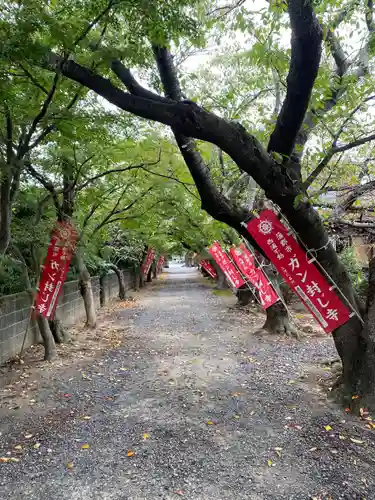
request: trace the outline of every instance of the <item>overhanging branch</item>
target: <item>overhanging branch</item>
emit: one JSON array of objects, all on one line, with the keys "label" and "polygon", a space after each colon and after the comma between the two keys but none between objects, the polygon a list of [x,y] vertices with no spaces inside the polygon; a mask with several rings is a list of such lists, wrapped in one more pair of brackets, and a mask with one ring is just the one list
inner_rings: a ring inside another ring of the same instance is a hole
[{"label": "overhanging branch", "polygon": [[291,52],[291,58],[289,72],[287,79],[287,93],[268,145],[268,151],[276,152],[285,157],[289,157],[293,150],[298,133],[301,127],[309,104],[311,93],[319,68],[321,54],[322,30],[317,20],[312,7],[311,0],[289,0],[288,9],[292,31]]}]

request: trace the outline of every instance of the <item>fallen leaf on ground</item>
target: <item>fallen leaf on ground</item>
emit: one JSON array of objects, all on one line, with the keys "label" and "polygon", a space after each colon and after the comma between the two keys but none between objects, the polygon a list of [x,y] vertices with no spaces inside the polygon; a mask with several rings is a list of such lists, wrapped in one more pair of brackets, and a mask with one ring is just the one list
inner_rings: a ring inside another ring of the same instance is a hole
[{"label": "fallen leaf on ground", "polygon": [[345,436],[341,435],[339,435],[339,439],[342,440],[346,440],[347,438]]},{"label": "fallen leaf on ground", "polygon": [[39,443],[35,443],[33,447],[33,448],[38,450],[40,448],[41,444]]},{"label": "fallen leaf on ground", "polygon": [[360,408],[360,414],[361,418],[367,418],[368,416],[368,409],[366,408]]},{"label": "fallen leaf on ground", "polygon": [[363,444],[364,442],[364,441],[354,438],[350,437],[350,440],[354,443],[359,444]]},{"label": "fallen leaf on ground", "polygon": [[358,395],[353,395],[352,398],[352,400],[355,400],[360,398],[360,396]]},{"label": "fallen leaf on ground", "polygon": [[281,447],[275,447],[275,451],[278,456],[281,457],[281,453],[282,449]]},{"label": "fallen leaf on ground", "polygon": [[332,430],[332,427],[329,425],[327,425],[324,427],[326,431],[328,431]]},{"label": "fallen leaf on ground", "polygon": [[91,418],[91,416],[86,415],[81,418],[84,420],[90,420]]},{"label": "fallen leaf on ground", "polygon": [[0,457],[0,463],[16,463],[20,461],[18,458],[12,457]]},{"label": "fallen leaf on ground", "polygon": [[134,454],[134,451],[130,450],[127,452],[127,456],[130,457],[134,456],[135,452]]},{"label": "fallen leaf on ground", "polygon": [[146,440],[149,438],[149,434],[148,433],[144,433],[143,435],[143,439]]},{"label": "fallen leaf on ground", "polygon": [[267,463],[270,468],[273,464],[273,461],[270,459],[269,460],[268,458]]},{"label": "fallen leaf on ground", "polygon": [[73,462],[68,462],[66,466],[68,467],[66,468],[70,470],[73,469],[74,465]]},{"label": "fallen leaf on ground", "polygon": [[31,434],[26,434],[25,437],[26,439],[30,439],[34,436]]},{"label": "fallen leaf on ground", "polygon": [[215,422],[211,420],[208,420],[207,423],[207,425],[215,425]]},{"label": "fallen leaf on ground", "polygon": [[81,447],[81,449],[89,449],[90,445],[89,447],[89,444],[85,443],[87,444],[83,444]]},{"label": "fallen leaf on ground", "polygon": [[22,445],[17,445],[13,448],[16,450],[22,450],[23,449]]}]

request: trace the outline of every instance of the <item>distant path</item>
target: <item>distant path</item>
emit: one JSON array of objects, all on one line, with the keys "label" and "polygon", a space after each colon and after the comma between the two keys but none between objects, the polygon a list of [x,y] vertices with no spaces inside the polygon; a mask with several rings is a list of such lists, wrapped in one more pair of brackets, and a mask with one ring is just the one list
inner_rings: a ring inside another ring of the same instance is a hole
[{"label": "distant path", "polygon": [[[298,378],[317,361],[334,355],[331,340],[325,337],[308,339],[301,343],[280,338],[251,336],[252,322],[260,323],[257,317],[247,319],[238,312],[228,312],[228,307],[235,299],[213,295],[196,271],[172,264],[164,277],[150,285],[141,295],[140,304],[130,332],[125,332],[122,346],[84,365],[84,375],[62,373],[48,390],[48,411],[39,408],[34,417],[13,417],[6,425],[7,432],[0,437],[0,456],[4,456],[18,444],[23,446],[18,463],[0,464],[0,498],[12,500],[127,500],[174,500],[180,498],[192,500],[253,500],[361,499],[375,499],[374,473],[375,445],[371,433],[359,419],[353,420],[333,405],[327,406],[325,396]],[[113,315],[116,323],[127,321],[123,310]],[[350,436],[365,442],[357,444],[349,440]],[[89,444],[89,449],[81,449],[82,444]]]}]

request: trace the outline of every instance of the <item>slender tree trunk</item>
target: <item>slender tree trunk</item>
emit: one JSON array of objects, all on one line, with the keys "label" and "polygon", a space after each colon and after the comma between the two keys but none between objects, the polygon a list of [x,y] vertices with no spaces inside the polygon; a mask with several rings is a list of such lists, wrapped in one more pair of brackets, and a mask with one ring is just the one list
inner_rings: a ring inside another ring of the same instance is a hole
[{"label": "slender tree trunk", "polygon": [[152,268],[150,268],[150,269],[147,276],[147,282],[152,282]]},{"label": "slender tree trunk", "polygon": [[135,264],[133,268],[133,274],[132,272],[133,282],[133,289],[138,292],[141,285],[141,277],[140,266],[136,264]]},{"label": "slender tree trunk", "polygon": [[37,314],[37,322],[42,339],[45,351],[44,360],[49,361],[54,360],[57,356],[56,346],[53,335],[50,328],[48,320],[43,315]]},{"label": "slender tree trunk", "polygon": [[105,285],[105,274],[101,274],[99,278],[100,288],[100,306],[103,307],[107,304],[107,297]]},{"label": "slender tree trunk", "polygon": [[11,172],[9,165],[2,164],[2,172],[0,182],[0,255],[4,255],[9,245],[11,234],[11,200],[10,196]]},{"label": "slender tree trunk", "polygon": [[96,311],[95,304],[90,275],[85,264],[81,253],[77,250],[75,257],[75,261],[77,269],[79,273],[79,284],[80,290],[84,303],[86,314],[86,326],[90,328],[96,328]]},{"label": "slender tree trunk", "polygon": [[121,300],[125,300],[126,296],[126,289],[124,277],[123,272],[119,267],[113,264],[112,263],[111,267],[114,271],[115,272],[118,279],[119,289],[119,299]]},{"label": "slender tree trunk", "polygon": [[362,355],[360,361],[357,392],[364,396],[361,402],[361,406],[368,406],[375,409],[375,257],[373,254],[369,264],[369,284],[367,302],[367,310],[364,319],[365,323],[360,338],[360,347]]},{"label": "slender tree trunk", "polygon": [[225,276],[220,267],[217,265],[215,261],[212,261],[212,263],[215,269],[217,274],[216,289],[222,290],[228,288]]}]

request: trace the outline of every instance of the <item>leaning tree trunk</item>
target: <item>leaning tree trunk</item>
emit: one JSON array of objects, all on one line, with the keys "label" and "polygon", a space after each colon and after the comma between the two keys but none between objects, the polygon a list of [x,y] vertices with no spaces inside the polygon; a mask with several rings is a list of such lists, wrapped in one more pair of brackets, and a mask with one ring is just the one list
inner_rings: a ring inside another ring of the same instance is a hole
[{"label": "leaning tree trunk", "polygon": [[48,320],[39,313],[37,316],[37,322],[42,339],[45,351],[44,360],[50,361],[56,358],[57,356],[56,346],[53,335],[50,328]]},{"label": "leaning tree trunk", "polygon": [[79,286],[80,290],[84,303],[86,315],[86,326],[90,328],[96,328],[96,311],[94,298],[91,281],[91,278],[81,254],[78,250],[75,256],[75,261],[76,267],[79,273]]},{"label": "leaning tree trunk", "polygon": [[119,289],[119,299],[121,300],[125,300],[126,296],[126,289],[124,277],[123,272],[119,267],[113,264],[112,263],[111,268],[114,272],[115,272],[118,279]]}]

